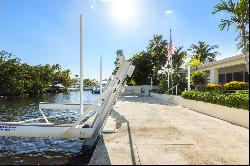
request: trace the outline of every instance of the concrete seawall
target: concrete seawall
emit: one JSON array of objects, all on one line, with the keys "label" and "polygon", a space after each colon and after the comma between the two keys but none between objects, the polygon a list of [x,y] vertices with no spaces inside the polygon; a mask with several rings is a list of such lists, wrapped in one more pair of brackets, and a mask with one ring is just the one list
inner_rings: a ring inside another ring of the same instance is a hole
[{"label": "concrete seawall", "polygon": [[177,105],[172,102],[167,102],[151,97],[137,97],[132,95],[120,97],[115,107],[115,111],[108,120],[106,127],[115,127],[117,132],[110,134],[104,134],[98,143],[90,162],[89,165],[106,165],[127,164],[131,165],[144,164],[142,165],[151,164],[155,165],[158,164],[249,164],[249,130],[215,118],[201,114],[183,107]]}]

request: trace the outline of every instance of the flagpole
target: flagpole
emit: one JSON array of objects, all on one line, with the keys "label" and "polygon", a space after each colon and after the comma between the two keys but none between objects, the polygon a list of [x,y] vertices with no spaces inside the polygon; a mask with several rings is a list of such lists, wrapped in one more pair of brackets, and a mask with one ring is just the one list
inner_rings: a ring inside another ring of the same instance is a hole
[{"label": "flagpole", "polygon": [[173,79],[172,74],[173,74],[172,61],[172,55],[171,58],[171,83],[172,93],[173,95]]},{"label": "flagpole", "polygon": [[[172,40],[171,27],[170,29],[170,35],[171,49],[171,54],[170,61],[171,65],[170,63],[171,67],[171,88],[173,88],[173,82],[172,73],[173,75],[172,64],[172,58],[173,54],[172,56],[173,50],[172,52],[173,49]],[[172,95],[173,93],[173,89],[172,90]]]},{"label": "flagpole", "polygon": [[166,47],[167,51],[166,64],[165,68],[166,67],[165,69],[167,69],[167,89],[168,87],[167,91],[169,91],[169,68],[168,70],[169,61],[168,48],[168,44]]}]

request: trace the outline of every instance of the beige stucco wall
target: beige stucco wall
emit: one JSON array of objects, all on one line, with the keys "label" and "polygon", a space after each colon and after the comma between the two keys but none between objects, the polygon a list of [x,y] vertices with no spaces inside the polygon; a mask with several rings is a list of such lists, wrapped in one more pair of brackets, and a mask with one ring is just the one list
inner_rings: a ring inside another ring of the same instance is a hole
[{"label": "beige stucco wall", "polygon": [[179,105],[190,109],[207,115],[218,118],[219,119],[244,127],[249,128],[249,111],[241,109],[232,108],[220,105],[208,103],[200,101],[190,100],[185,99],[180,96],[176,96],[163,94],[159,94],[151,92],[150,95],[151,96],[158,99],[168,102],[171,102],[177,105]]},{"label": "beige stucco wall", "polygon": [[247,72],[246,65],[244,64],[240,64],[242,65],[237,65],[224,68],[219,68],[219,74],[224,74],[236,72],[242,72],[240,71]]},{"label": "beige stucco wall", "polygon": [[[124,86],[123,93],[139,94],[149,95],[149,90],[151,90],[151,86],[149,85],[142,85],[140,86]],[[153,89],[158,89],[158,86],[152,86]],[[142,88],[144,89],[144,93],[141,92]]]}]

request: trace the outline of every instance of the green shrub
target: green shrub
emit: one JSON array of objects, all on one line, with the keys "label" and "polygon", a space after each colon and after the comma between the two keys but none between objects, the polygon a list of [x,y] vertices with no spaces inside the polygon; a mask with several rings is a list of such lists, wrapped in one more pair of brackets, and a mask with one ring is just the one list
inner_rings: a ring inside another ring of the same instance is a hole
[{"label": "green shrub", "polygon": [[234,93],[229,93],[225,94],[221,92],[211,92],[213,91],[208,92],[192,91],[194,90],[190,91],[185,91],[182,93],[182,97],[185,99],[195,100],[200,101],[202,101],[210,103],[217,104],[230,107],[243,109],[248,110],[249,110],[249,98],[248,93],[246,94],[238,93],[240,94]]},{"label": "green shrub", "polygon": [[247,88],[247,83],[243,82],[235,81],[234,81],[224,84],[224,89],[227,90],[246,90]]},{"label": "green shrub", "polygon": [[129,86],[136,86],[136,83],[134,79],[132,79],[128,81],[127,84]]},{"label": "green shrub", "polygon": [[221,91],[222,87],[218,84],[207,84],[206,86],[206,90],[211,91]]},{"label": "green shrub", "polygon": [[167,91],[168,91],[167,77],[164,77],[160,79],[159,86],[160,91],[159,92],[163,94],[164,93]]},{"label": "green shrub", "polygon": [[236,90],[236,93],[241,94],[249,94],[249,90]]},{"label": "green shrub", "polygon": [[223,92],[224,94],[231,93],[244,94],[249,94],[249,90],[224,90]]},{"label": "green shrub", "polygon": [[201,71],[196,71],[192,73],[191,76],[191,82],[195,85],[202,84],[203,85],[207,83],[208,79],[208,77],[206,73]]}]

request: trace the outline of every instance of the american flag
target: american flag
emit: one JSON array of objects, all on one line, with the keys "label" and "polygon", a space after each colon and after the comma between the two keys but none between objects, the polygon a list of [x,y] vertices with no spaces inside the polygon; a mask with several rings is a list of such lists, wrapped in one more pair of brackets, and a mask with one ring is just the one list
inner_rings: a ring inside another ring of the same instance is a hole
[{"label": "american flag", "polygon": [[168,60],[169,62],[171,58],[173,53],[174,53],[174,49],[172,45],[172,41],[171,32],[171,28],[170,31],[170,42],[168,46]]}]

